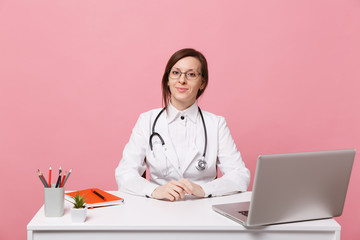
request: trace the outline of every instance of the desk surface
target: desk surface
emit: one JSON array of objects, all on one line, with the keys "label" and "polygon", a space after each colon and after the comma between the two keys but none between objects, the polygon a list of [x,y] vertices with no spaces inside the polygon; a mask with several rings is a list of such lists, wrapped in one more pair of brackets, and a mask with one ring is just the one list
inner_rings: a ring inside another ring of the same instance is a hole
[{"label": "desk surface", "polygon": [[85,223],[72,223],[70,213],[71,204],[65,201],[65,212],[63,217],[53,218],[47,218],[44,214],[44,207],[42,207],[30,222],[27,227],[27,231],[45,231],[49,230],[54,231],[73,230],[77,231],[86,230],[100,230],[104,231],[121,230],[139,231],[154,230],[173,230],[180,231],[184,230],[189,231],[193,230],[200,231],[240,231],[238,230],[264,231],[340,231],[341,227],[335,220],[331,219],[274,225],[248,229],[237,223],[219,214],[212,210],[211,206],[216,204],[245,201],[249,201],[251,197],[251,192],[241,193],[229,196],[197,199],[189,196],[184,200],[172,202],[139,197],[119,192],[113,191],[112,193],[125,199],[125,203],[121,205],[91,209],[88,210],[87,218]]}]

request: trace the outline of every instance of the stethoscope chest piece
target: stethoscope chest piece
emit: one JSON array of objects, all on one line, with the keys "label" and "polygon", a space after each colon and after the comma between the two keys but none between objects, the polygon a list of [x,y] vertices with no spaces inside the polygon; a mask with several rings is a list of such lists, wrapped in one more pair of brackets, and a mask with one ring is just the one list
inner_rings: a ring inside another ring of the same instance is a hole
[{"label": "stethoscope chest piece", "polygon": [[207,162],[203,159],[202,159],[198,160],[198,161],[196,165],[196,169],[200,171],[201,171],[205,170],[207,166]]}]

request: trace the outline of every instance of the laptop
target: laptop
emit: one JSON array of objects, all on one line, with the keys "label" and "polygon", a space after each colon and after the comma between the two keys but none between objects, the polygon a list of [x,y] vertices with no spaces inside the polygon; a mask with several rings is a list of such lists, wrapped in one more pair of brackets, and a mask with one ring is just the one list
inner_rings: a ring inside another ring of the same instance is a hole
[{"label": "laptop", "polygon": [[217,212],[247,227],[310,220],[330,218],[338,216],[342,214],[349,181],[355,155],[355,149],[346,149],[344,150],[338,150],[268,155],[260,155],[258,158],[252,194],[250,202],[242,202],[214,205],[211,207]]}]

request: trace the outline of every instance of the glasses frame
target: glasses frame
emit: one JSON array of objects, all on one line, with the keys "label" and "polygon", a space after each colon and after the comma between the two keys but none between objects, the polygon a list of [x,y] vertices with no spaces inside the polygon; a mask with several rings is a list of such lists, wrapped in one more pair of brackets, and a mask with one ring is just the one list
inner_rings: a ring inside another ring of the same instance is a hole
[{"label": "glasses frame", "polygon": [[[176,78],[170,76],[172,71],[176,69],[170,69],[168,76],[171,80],[172,79],[176,80],[181,78],[182,74],[184,74],[185,78],[189,81],[194,81],[198,79],[200,75],[201,77],[202,75],[202,73],[192,70],[189,70],[185,72],[181,72],[180,70],[175,70],[179,72],[180,72],[179,76]],[[194,72],[199,74],[196,78],[192,79],[188,79],[187,74],[189,72]]]}]

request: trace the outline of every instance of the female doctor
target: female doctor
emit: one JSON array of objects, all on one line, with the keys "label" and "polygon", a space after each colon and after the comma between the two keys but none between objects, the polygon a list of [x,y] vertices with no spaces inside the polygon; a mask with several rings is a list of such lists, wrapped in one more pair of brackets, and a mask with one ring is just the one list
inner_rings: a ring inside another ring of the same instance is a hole
[{"label": "female doctor", "polygon": [[[167,199],[172,201],[184,198],[185,193],[199,197],[207,197],[225,195],[248,190],[250,175],[233,140],[228,127],[224,118],[205,111],[199,108],[196,99],[202,95],[208,83],[208,73],[207,62],[203,54],[193,49],[182,49],[172,55],[166,66],[162,81],[162,89],[164,105],[164,109],[155,109],[141,114],[133,130],[129,141],[123,150],[123,157],[115,171],[115,175],[119,190],[138,195],[160,199]],[[150,173],[150,182],[141,176],[147,167]],[[221,172],[223,177],[217,178],[217,167]]]}]

